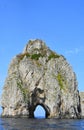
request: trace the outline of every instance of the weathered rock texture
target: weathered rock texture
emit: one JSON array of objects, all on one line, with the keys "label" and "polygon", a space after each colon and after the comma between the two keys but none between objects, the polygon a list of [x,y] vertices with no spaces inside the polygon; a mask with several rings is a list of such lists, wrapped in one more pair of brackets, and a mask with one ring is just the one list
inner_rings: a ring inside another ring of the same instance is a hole
[{"label": "weathered rock texture", "polygon": [[80,92],[80,96],[81,106],[81,117],[84,118],[84,92]]},{"label": "weathered rock texture", "polygon": [[71,67],[63,56],[56,53],[52,51],[47,47],[43,41],[36,39],[38,40],[30,40],[28,44],[26,46],[21,54],[15,56],[10,64],[9,70],[8,71],[8,75],[6,79],[3,91],[2,98],[2,105],[3,111],[2,116],[23,116],[34,117],[34,111],[37,105],[42,105],[46,112],[46,117],[51,118],[55,117],[58,118],[79,118],[80,116],[80,108],[79,93],[77,89],[77,83],[76,76]]}]

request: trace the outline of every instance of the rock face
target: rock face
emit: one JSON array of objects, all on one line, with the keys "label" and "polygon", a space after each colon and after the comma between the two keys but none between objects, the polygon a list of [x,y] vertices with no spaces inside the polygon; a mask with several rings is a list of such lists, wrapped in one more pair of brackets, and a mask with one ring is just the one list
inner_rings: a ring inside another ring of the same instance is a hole
[{"label": "rock face", "polygon": [[81,117],[84,118],[84,92],[80,92],[80,96],[81,106]]},{"label": "rock face", "polygon": [[46,114],[46,118],[79,118],[81,113],[80,106],[80,102],[79,93],[77,89],[77,83],[76,76],[71,67],[66,60],[62,55],[59,55],[48,48],[43,41],[36,39],[38,40],[30,40],[26,46],[21,54],[15,56],[10,64],[7,77],[4,85],[2,97],[2,105],[3,111],[2,116],[21,116],[34,117],[34,112],[37,105],[41,105],[45,110]]}]

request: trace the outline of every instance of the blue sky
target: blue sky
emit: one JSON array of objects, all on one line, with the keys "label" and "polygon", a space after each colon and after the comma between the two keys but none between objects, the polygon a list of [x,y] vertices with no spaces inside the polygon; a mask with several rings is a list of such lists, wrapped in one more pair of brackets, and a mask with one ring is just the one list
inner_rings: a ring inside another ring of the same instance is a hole
[{"label": "blue sky", "polygon": [[72,67],[75,72],[77,76],[78,84],[78,88],[80,91],[84,91],[84,62],[84,0],[23,0],[0,0],[0,61],[0,93],[1,95],[3,85],[6,77],[7,75],[8,67],[10,62],[15,55],[21,52],[28,41],[30,39],[34,39],[36,38],[41,39],[45,41],[48,47],[60,54],[64,55]]},{"label": "blue sky", "polygon": [[34,113],[34,117],[37,118],[46,118],[46,113],[44,108],[40,105],[38,105],[35,110]]}]

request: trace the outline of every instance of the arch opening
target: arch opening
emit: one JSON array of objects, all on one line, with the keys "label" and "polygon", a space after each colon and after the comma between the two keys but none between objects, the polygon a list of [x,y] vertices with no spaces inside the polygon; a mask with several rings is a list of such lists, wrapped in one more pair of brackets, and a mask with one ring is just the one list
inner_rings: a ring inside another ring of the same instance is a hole
[{"label": "arch opening", "polygon": [[48,118],[46,116],[46,112],[45,108],[41,105],[37,105],[34,111],[34,118]]}]

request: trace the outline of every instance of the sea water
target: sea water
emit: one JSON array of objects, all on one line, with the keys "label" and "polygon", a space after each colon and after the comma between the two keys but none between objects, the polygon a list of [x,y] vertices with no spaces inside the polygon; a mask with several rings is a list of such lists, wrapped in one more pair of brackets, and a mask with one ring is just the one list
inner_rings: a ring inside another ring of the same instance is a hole
[{"label": "sea water", "polygon": [[0,130],[84,130],[84,119],[78,119],[80,120],[74,119],[35,119],[19,118],[0,118]]}]

